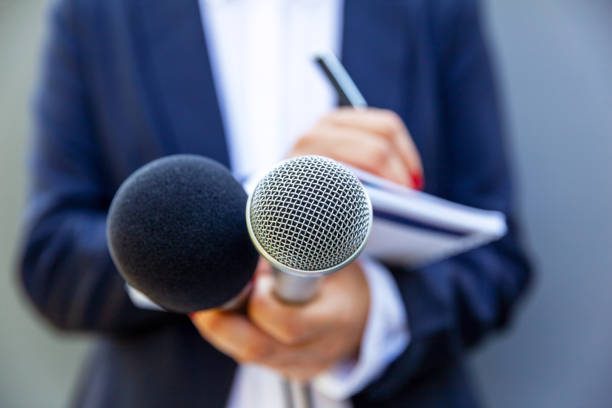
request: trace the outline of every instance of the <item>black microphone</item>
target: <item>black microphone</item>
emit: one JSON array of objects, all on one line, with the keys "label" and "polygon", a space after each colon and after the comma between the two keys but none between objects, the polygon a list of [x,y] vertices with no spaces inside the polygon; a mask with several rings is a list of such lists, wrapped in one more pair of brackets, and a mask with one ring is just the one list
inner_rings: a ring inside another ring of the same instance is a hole
[{"label": "black microphone", "polygon": [[250,282],[257,263],[258,255],[250,240],[246,225],[245,210],[247,195],[242,187],[225,167],[210,159],[193,155],[173,155],[156,160],[139,169],[123,182],[112,201],[108,214],[107,233],[108,246],[115,265],[128,284],[165,309],[174,312],[187,313],[222,306],[237,296]]}]

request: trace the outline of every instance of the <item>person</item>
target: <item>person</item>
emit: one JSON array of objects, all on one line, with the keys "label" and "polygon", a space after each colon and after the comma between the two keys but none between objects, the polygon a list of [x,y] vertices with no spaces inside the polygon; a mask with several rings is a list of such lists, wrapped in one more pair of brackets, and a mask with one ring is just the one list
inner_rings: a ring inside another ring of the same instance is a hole
[{"label": "person", "polygon": [[[498,99],[476,0],[369,1],[365,0],[230,0],[129,1],[119,0],[58,0],[53,8],[34,110],[35,131],[30,159],[31,193],[28,199],[19,271],[25,291],[42,315],[59,329],[96,334],[96,347],[81,377],[73,403],[77,407],[211,407],[282,406],[275,377],[313,380],[316,406],[391,407],[479,406],[465,366],[466,354],[489,334],[507,325],[531,274],[518,237]],[[191,153],[210,157],[231,168],[233,174],[247,185],[257,172],[286,157],[313,153],[331,157],[400,183],[463,204],[504,212],[508,220],[509,232],[501,241],[419,269],[380,263],[363,257],[325,280],[316,299],[302,307],[282,304],[271,293],[270,265],[259,262],[255,288],[245,314],[216,310],[200,311],[190,316],[141,309],[131,301],[108,253],[105,234],[107,209],[118,186],[138,167],[156,158],[177,153]],[[372,108],[356,110],[335,107],[333,92],[312,63],[312,56],[320,48],[337,52]]]}]

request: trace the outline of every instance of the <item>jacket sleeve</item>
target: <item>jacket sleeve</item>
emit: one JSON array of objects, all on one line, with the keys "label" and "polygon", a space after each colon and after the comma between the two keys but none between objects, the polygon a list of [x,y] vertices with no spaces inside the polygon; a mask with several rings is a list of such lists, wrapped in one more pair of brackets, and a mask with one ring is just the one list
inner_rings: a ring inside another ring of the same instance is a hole
[{"label": "jacket sleeve", "polygon": [[79,34],[71,2],[62,0],[50,12],[50,28],[35,96],[33,122],[34,132],[29,159],[30,190],[25,213],[25,223],[17,267],[25,291],[41,314],[56,326],[63,329],[105,332],[112,334],[123,334],[135,330],[141,330],[175,319],[179,315],[140,310],[132,305],[124,289],[124,282],[114,267],[106,246],[106,212],[113,194],[104,178],[102,162],[96,142],[96,134],[86,82],[79,51]]},{"label": "jacket sleeve", "polygon": [[[412,381],[416,381],[449,365],[457,364],[464,356],[466,351],[495,330],[503,327],[508,323],[517,301],[526,288],[530,278],[530,267],[518,242],[518,231],[511,204],[512,198],[510,178],[504,146],[500,113],[489,56],[483,39],[477,5],[474,0],[440,1],[446,9],[437,11],[439,23],[437,39],[442,132],[447,170],[443,189],[450,200],[481,208],[501,211],[506,215],[509,227],[508,233],[502,240],[439,263],[417,270],[390,266],[405,305],[411,333],[411,342],[404,352],[387,370],[383,376],[368,387],[369,395],[385,398]],[[448,9],[448,4],[455,4],[454,10]]]}]

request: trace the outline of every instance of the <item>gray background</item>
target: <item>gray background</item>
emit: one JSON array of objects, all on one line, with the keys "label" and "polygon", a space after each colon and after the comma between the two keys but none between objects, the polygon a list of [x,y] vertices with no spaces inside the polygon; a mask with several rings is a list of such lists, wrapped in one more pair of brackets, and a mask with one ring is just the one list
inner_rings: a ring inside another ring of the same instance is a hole
[{"label": "gray background", "polygon": [[[519,201],[528,240],[539,269],[537,280],[519,318],[511,331],[488,342],[472,359],[482,396],[490,407],[612,407],[612,322],[610,318],[612,277],[612,219],[608,212],[612,198],[611,174],[612,132],[612,2],[605,0],[485,0],[486,11],[506,99],[516,173],[521,184]],[[24,155],[28,131],[27,104],[35,70],[38,46],[43,34],[44,0],[0,0],[0,302],[0,407],[64,407],[88,346],[86,337],[57,333],[42,323],[20,295],[12,270],[13,256],[18,229],[18,214],[24,198]]]}]

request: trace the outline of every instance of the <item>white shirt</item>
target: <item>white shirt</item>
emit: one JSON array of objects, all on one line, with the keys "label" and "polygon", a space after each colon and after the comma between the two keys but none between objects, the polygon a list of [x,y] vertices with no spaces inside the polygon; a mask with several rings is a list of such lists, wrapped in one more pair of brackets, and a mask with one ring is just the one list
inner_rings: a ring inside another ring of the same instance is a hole
[{"label": "white shirt", "polygon": [[[318,119],[335,107],[336,95],[312,60],[316,51],[327,50],[340,55],[343,0],[199,0],[203,23],[220,106],[224,121],[233,173],[238,180],[244,180],[268,169],[284,158],[298,137],[315,124]],[[347,361],[312,381],[315,407],[350,407],[349,398],[379,376],[384,370],[405,348],[409,342],[409,331],[402,301],[392,277],[384,267],[370,260],[361,258],[371,293],[371,305],[358,361]],[[279,375],[268,369],[254,365],[241,365],[235,378],[227,408],[265,407],[270,408],[285,408]]]}]

